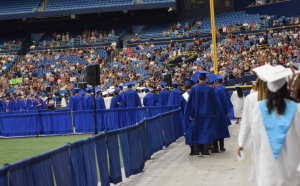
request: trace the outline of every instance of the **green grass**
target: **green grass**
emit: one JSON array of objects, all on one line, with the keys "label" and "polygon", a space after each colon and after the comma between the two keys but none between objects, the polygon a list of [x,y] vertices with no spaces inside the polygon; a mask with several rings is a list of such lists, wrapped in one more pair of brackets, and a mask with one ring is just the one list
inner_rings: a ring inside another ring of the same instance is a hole
[{"label": "green grass", "polygon": [[4,139],[0,139],[0,167],[2,167],[4,163],[12,163],[18,161],[37,155],[51,150],[64,145],[68,142],[72,142],[87,138],[91,136],[91,134],[89,135],[80,135],[58,136],[36,137],[22,138]]},{"label": "green grass", "polygon": [[[68,142],[73,142],[90,137],[92,135],[90,134],[86,135],[76,135],[58,136],[36,137],[20,138],[4,139],[0,139],[0,168],[6,163],[12,163],[28,158],[32,157],[51,150],[64,145]],[[123,162],[120,148],[120,154],[121,168],[123,168]],[[100,181],[100,177],[99,173],[98,164],[96,164],[97,169],[98,181]],[[97,162],[97,157],[96,160]]]}]

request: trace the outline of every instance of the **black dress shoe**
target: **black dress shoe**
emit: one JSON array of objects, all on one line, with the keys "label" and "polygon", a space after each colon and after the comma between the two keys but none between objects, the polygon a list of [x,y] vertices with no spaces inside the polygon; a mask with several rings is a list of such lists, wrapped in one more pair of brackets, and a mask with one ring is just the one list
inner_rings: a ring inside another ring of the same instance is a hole
[{"label": "black dress shoe", "polygon": [[212,155],[208,152],[204,152],[200,154],[204,156],[204,157],[209,156],[210,156]]},{"label": "black dress shoe", "polygon": [[225,148],[221,148],[220,150],[221,152],[225,152],[227,150]]},{"label": "black dress shoe", "polygon": [[219,150],[212,150],[211,153],[219,153]]},{"label": "black dress shoe", "polygon": [[193,156],[194,156],[194,154],[196,153],[192,152],[188,155]]}]

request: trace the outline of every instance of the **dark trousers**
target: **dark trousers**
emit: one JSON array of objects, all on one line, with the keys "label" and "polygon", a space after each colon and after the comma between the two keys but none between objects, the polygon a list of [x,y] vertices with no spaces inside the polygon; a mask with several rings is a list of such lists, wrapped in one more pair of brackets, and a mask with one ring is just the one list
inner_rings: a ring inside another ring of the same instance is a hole
[{"label": "dark trousers", "polygon": [[224,138],[220,138],[216,140],[213,140],[214,151],[215,150],[219,150],[219,145],[221,150],[222,149],[224,148]]},{"label": "dark trousers", "polygon": [[210,144],[196,144],[194,145],[195,151],[196,152],[201,152],[204,153],[202,152],[208,153],[209,151]]}]

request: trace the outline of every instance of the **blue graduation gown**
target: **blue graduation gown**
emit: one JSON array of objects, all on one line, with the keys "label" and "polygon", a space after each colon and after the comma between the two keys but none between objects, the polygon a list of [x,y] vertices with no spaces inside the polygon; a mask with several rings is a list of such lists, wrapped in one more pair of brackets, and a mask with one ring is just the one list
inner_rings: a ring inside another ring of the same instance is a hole
[{"label": "blue graduation gown", "polygon": [[158,96],[154,93],[149,93],[144,97],[143,102],[144,106],[156,106],[156,104],[158,101]]},{"label": "blue graduation gown", "polygon": [[28,101],[29,110],[34,110],[34,100],[36,99],[30,99],[26,100]]},{"label": "blue graduation gown", "polygon": [[114,96],[111,100],[110,110],[111,109],[118,108],[118,103],[117,105],[118,100],[118,96]]},{"label": "blue graduation gown", "polygon": [[116,101],[120,103],[120,105],[118,105],[118,108],[126,108],[126,107],[123,101],[124,92],[120,92],[122,93],[119,93],[118,97],[118,101]]},{"label": "blue graduation gown", "polygon": [[168,104],[169,106],[178,105],[180,104],[180,98],[182,94],[182,92],[176,88],[172,90],[169,97],[168,102]]},{"label": "blue graduation gown", "polygon": [[220,88],[216,87],[215,86],[214,91],[220,108],[218,111],[216,115],[216,117],[214,117],[214,123],[216,127],[214,139],[225,138],[231,137],[230,136],[228,128],[228,121],[227,123],[228,117],[225,115],[230,112],[226,109],[229,107],[225,104],[227,104],[227,98],[224,92]]},{"label": "blue graduation gown", "polygon": [[93,110],[94,108],[93,98],[92,95],[86,95],[84,98],[83,109],[86,110]]},{"label": "blue graduation gown", "polygon": [[47,103],[48,99],[48,97],[44,102],[42,98],[41,101],[42,99],[42,109],[48,109]]},{"label": "blue graduation gown", "polygon": [[170,95],[168,91],[164,89],[159,92],[158,105],[159,106],[167,105],[168,104],[169,96]]},{"label": "blue graduation gown", "polygon": [[106,109],[103,97],[96,97],[96,109],[99,110]]},{"label": "blue graduation gown", "polygon": [[3,101],[0,100],[0,112],[3,112]]},{"label": "blue graduation gown", "polygon": [[127,107],[129,108],[141,106],[141,103],[140,98],[138,94],[135,90],[130,89],[128,90],[124,93],[123,98],[122,100],[126,108]]},{"label": "blue graduation gown", "polygon": [[42,99],[38,99],[38,101],[35,99],[33,102],[33,110],[42,110],[43,109],[42,106],[43,105],[39,106],[37,105],[41,104],[42,104]]},{"label": "blue graduation gown", "polygon": [[[186,145],[190,145],[190,146],[194,145],[193,133],[194,127],[194,121],[190,120],[190,117],[186,115],[185,114],[185,110],[187,105],[187,101],[184,99],[183,94],[180,98],[180,102],[182,114],[184,116],[183,119],[184,127],[185,137],[185,141]],[[187,91],[188,95],[190,96],[191,91]]]},{"label": "blue graduation gown", "polygon": [[83,110],[82,106],[83,106],[82,100],[84,100],[81,98],[84,98],[80,95],[73,95],[71,101],[70,99],[71,103],[71,105],[70,103],[72,111],[76,111]]},{"label": "blue graduation gown", "polygon": [[20,101],[17,97],[16,99],[12,98],[10,101],[12,106],[13,111],[20,111]]},{"label": "blue graduation gown", "polygon": [[230,100],[230,96],[228,90],[226,89],[227,88],[222,85],[217,85],[218,88],[222,89],[226,96],[227,97],[228,103],[227,105],[231,108],[233,108],[233,106]]},{"label": "blue graduation gown", "polygon": [[192,87],[188,102],[185,111],[185,115],[189,116],[194,118],[194,144],[212,144],[213,140],[214,140],[215,128],[213,119],[215,115],[219,112],[219,108],[217,99],[215,94],[213,88],[205,84],[201,83]]},{"label": "blue graduation gown", "polygon": [[70,96],[68,104],[68,108],[72,108],[72,102],[73,104],[72,99],[74,95],[73,95],[71,96]]},{"label": "blue graduation gown", "polygon": [[4,101],[2,102],[3,106],[3,111],[6,112],[6,109],[10,111],[12,111],[12,106],[10,101],[6,102],[8,101]]},{"label": "blue graduation gown", "polygon": [[22,111],[26,111],[30,109],[30,104],[29,99],[25,99],[20,101]]}]

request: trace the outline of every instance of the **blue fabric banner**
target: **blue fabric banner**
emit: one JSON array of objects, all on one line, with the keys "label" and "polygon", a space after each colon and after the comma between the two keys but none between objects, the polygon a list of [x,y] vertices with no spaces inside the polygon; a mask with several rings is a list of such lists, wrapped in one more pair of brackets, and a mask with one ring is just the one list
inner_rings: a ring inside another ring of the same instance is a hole
[{"label": "blue fabric banner", "polygon": [[125,174],[127,178],[132,175],[133,175],[133,171],[131,157],[131,153],[129,140],[128,135],[128,127],[119,130],[119,136],[121,149],[123,161],[125,172]]},{"label": "blue fabric banner", "polygon": [[106,133],[104,133],[94,136],[95,140],[96,151],[98,163],[99,170],[100,172],[101,186],[108,186],[110,185],[108,167],[107,153],[106,140],[105,142]]},{"label": "blue fabric banner", "polygon": [[69,153],[70,144],[58,148],[51,151],[50,150],[51,156],[51,163],[53,168],[53,172],[55,177],[55,181],[57,186],[72,185],[72,180],[71,163]]},{"label": "blue fabric banner", "polygon": [[0,185],[3,186],[8,186],[8,173],[7,175],[8,171],[8,167],[6,164],[4,167],[0,168]]},{"label": "blue fabric banner", "polygon": [[33,182],[33,180],[31,172],[28,167],[29,163],[30,163],[30,159],[26,159],[9,165],[8,167],[9,173],[9,181],[11,186],[30,186],[34,185]]},{"label": "blue fabric banner", "polygon": [[85,182],[87,186],[95,186],[99,185],[96,183],[98,182],[97,177],[96,161],[95,156],[95,142],[94,144],[95,138],[88,138],[83,140],[84,161],[85,168],[83,171],[85,175]]},{"label": "blue fabric banner", "polygon": [[83,140],[82,140],[69,144],[71,145],[70,152],[71,160],[72,180],[73,186],[87,186],[85,183],[84,169],[83,150]]},{"label": "blue fabric banner", "polygon": [[107,146],[109,157],[110,176],[110,182],[116,184],[122,182],[121,168],[120,159],[119,147],[118,140],[118,130],[113,130],[115,131],[111,131],[107,132]]},{"label": "blue fabric banner", "polygon": [[29,170],[33,180],[34,186],[42,186],[40,185],[47,186],[53,186],[54,184],[52,170],[51,161],[50,156],[51,158],[51,153],[47,152],[36,156],[29,159],[28,170]]}]

